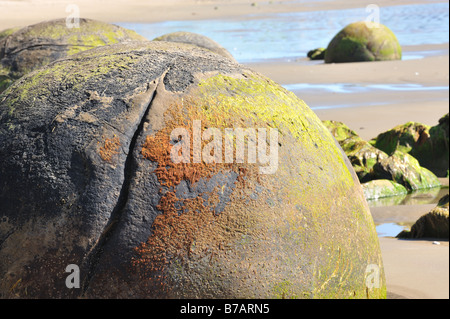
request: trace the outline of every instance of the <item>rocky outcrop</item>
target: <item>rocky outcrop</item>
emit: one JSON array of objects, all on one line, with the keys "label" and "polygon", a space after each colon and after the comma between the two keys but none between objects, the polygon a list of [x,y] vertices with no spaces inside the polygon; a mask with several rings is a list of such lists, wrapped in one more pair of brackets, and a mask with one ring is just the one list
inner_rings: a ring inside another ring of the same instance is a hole
[{"label": "rocky outcrop", "polygon": [[371,141],[371,144],[389,154],[392,154],[398,150],[411,155],[419,161],[420,165],[428,169],[438,176],[443,177],[448,176],[449,164],[449,115],[448,113],[441,118],[436,126],[430,126],[415,122],[409,122],[405,124],[397,126],[386,132],[379,134],[376,138]]},{"label": "rocky outcrop", "polygon": [[403,185],[408,191],[442,186],[436,176],[431,172],[425,168],[420,166],[417,160],[409,154],[396,150],[391,156],[373,146],[368,142],[360,138],[356,133],[341,122],[333,121],[323,121],[324,125],[329,129],[340,145],[352,164],[359,179],[363,183],[373,180],[384,179]]}]

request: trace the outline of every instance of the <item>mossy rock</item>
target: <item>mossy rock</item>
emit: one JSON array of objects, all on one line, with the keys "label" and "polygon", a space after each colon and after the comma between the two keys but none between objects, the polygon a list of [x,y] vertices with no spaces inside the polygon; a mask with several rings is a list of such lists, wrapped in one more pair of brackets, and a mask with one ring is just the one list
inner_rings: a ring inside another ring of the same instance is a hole
[{"label": "mossy rock", "polygon": [[184,31],[179,31],[177,32],[169,33],[156,38],[152,41],[166,41],[171,42],[191,44],[208,50],[216,53],[231,60],[235,61],[235,60],[231,53],[223,47],[218,43],[210,38],[200,34]]},{"label": "mossy rock", "polygon": [[342,122],[334,121],[323,121],[323,123],[330,131],[336,139],[349,159],[360,181],[364,183],[372,180],[385,179],[398,183],[406,187],[408,191],[442,186],[436,176],[427,169],[421,166],[415,158],[408,154],[400,151],[396,151],[390,155],[380,150],[361,138],[352,130]]},{"label": "mossy rock", "polygon": [[449,113],[441,118],[436,126],[430,126],[415,122],[409,122],[403,125],[399,125],[388,131],[380,134],[370,142],[371,144],[389,154],[391,154],[398,150],[403,152],[408,153],[414,157],[419,161],[420,165],[430,170],[436,175],[440,177],[446,177],[449,169]]},{"label": "mossy rock", "polygon": [[380,134],[370,143],[388,154],[392,154],[398,150],[409,154],[414,148],[424,147],[423,146],[430,137],[430,126],[415,122],[409,122],[402,125],[399,125],[390,130]]},{"label": "mossy rock", "polygon": [[402,55],[402,49],[395,35],[390,29],[383,25],[378,23],[361,21],[349,24],[338,33],[330,42],[326,50],[325,57],[325,63],[359,62],[370,61],[401,60]]},{"label": "mossy rock", "polygon": [[396,183],[391,180],[383,180],[373,180],[362,184],[363,189],[365,196],[367,200],[371,200],[381,198],[396,196],[403,195],[407,195],[408,191],[403,185]]},{"label": "mossy rock", "polygon": [[0,93],[16,80],[25,74],[40,67],[58,59],[73,55],[73,54],[100,46],[122,42],[133,41],[147,41],[146,39],[135,32],[118,26],[90,19],[79,19],[79,28],[68,28],[66,24],[66,19],[57,19],[32,25],[19,29],[6,30],[3,39],[0,35]]},{"label": "mossy rock", "polygon": [[412,156],[406,153],[399,151],[397,151],[387,158],[383,159],[373,166],[374,171],[378,178],[392,180],[405,186],[410,191],[414,190],[438,187],[442,187],[438,177],[426,168],[420,166],[419,162]]},{"label": "mossy rock", "polygon": [[[359,182],[347,158],[327,129],[303,101],[266,77],[217,54],[186,44],[151,41],[99,47],[58,61],[26,75],[14,83],[0,99],[0,275],[0,297],[121,298],[385,298],[386,292],[382,260],[375,226]],[[207,161],[212,154],[205,139],[201,143],[203,159],[195,161],[196,152],[187,152],[187,161],[177,162],[170,156],[175,145],[179,146],[190,139],[183,132],[193,137],[208,128],[229,134],[225,129],[257,129],[263,144],[277,151],[276,162],[243,160]],[[68,289],[65,284],[68,264],[80,266],[81,289]],[[366,287],[366,280],[374,266],[380,271],[374,286]]]},{"label": "mossy rock", "polygon": [[0,31],[0,41],[2,41],[2,39],[7,37],[8,36],[12,34],[16,31],[20,29],[20,27],[13,27],[15,28],[11,28]]},{"label": "mossy rock", "polygon": [[443,239],[449,239],[449,196],[448,194],[442,198],[441,198],[437,206],[430,212],[419,218],[414,224],[410,230],[403,231],[397,235],[397,238],[408,239],[430,238]]},{"label": "mossy rock", "polygon": [[325,56],[326,49],[324,48],[318,48],[308,51],[307,56],[309,58],[312,60],[323,60]]},{"label": "mossy rock", "polygon": [[360,181],[364,183],[374,179],[378,179],[373,170],[374,165],[384,159],[388,158],[388,155],[369,144],[368,142],[360,138],[357,133],[349,128],[348,126],[341,122],[337,121],[323,121],[323,123],[330,131],[342,148],[344,152],[349,159]]}]

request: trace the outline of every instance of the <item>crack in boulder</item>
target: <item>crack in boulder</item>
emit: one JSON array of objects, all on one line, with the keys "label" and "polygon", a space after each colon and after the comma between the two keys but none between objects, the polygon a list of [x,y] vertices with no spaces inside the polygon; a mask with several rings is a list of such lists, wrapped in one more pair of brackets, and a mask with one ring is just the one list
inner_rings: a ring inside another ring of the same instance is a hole
[{"label": "crack in boulder", "polygon": [[134,171],[133,166],[133,150],[135,149],[137,140],[144,127],[147,117],[157,93],[157,89],[159,85],[164,85],[164,79],[169,70],[168,68],[161,76],[159,79],[155,80],[150,84],[148,84],[148,88],[144,95],[138,99],[135,99],[135,102],[148,104],[139,119],[137,127],[130,142],[127,156],[124,167],[124,178],[118,200],[111,214],[110,218],[97,242],[92,248],[85,259],[83,268],[86,269],[86,275],[83,281],[81,292],[81,297],[85,294],[89,287],[90,282],[95,273],[96,267],[102,255],[103,249],[114,231],[125,207],[128,200],[129,190]]}]

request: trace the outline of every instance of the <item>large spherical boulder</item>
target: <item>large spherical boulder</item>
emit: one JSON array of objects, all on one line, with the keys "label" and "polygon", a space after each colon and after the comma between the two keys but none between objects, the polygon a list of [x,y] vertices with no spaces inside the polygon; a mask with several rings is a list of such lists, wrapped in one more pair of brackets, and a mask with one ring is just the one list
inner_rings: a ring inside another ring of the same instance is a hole
[{"label": "large spherical boulder", "polygon": [[[190,45],[154,41],[100,47],[55,62],[17,80],[0,100],[0,297],[172,298],[380,298],[386,295],[382,261],[375,227],[361,187],[348,160],[329,132],[304,102],[269,79],[221,56]],[[80,288],[68,289],[76,284],[75,275],[80,275]],[[250,136],[242,140],[243,132]]]},{"label": "large spherical boulder", "polygon": [[85,50],[104,45],[130,41],[146,41],[146,39],[135,32],[118,26],[90,19],[79,19],[79,27],[68,27],[66,23],[66,19],[57,19],[32,25],[19,29],[9,29],[4,31],[5,36],[0,36],[0,93],[14,81],[29,72],[51,62],[74,54]]},{"label": "large spherical boulder", "polygon": [[166,41],[171,42],[191,44],[208,50],[216,53],[231,60],[235,61],[235,60],[231,53],[223,47],[218,43],[210,38],[200,34],[184,31],[180,31],[176,32],[170,33],[157,37],[152,41]]},{"label": "large spherical boulder", "polygon": [[382,24],[371,22],[356,22],[348,25],[337,34],[331,41],[326,49],[325,58],[325,63],[357,62],[370,61],[399,60],[402,56],[402,49],[394,33],[388,28]]}]

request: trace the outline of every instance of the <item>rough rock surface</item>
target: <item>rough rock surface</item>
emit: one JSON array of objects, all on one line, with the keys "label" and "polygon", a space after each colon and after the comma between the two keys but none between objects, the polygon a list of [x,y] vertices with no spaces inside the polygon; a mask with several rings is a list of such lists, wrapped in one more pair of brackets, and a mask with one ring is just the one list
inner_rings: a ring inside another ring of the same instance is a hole
[{"label": "rough rock surface", "polygon": [[10,29],[4,31],[6,35],[2,37],[0,32],[0,93],[10,85],[17,79],[27,73],[51,62],[94,47],[121,42],[132,41],[146,41],[146,39],[135,32],[118,26],[90,19],[79,19],[79,27],[68,28],[66,24],[66,19],[57,19],[32,25],[19,29]]},{"label": "rough rock surface", "polygon": [[[0,98],[0,297],[126,298],[384,298],[386,293],[382,261],[375,227],[359,181],[342,150],[314,113],[297,97],[269,79],[228,59],[194,46],[176,43],[151,41],[98,47],[58,61],[26,75],[14,83]],[[269,166],[263,152],[258,152],[258,162],[233,160],[234,152],[225,151],[225,161],[209,161],[210,156],[223,154],[220,148],[209,148],[206,128],[216,128],[226,136],[226,129],[257,128],[262,151],[272,146],[277,150],[276,162]],[[193,138],[202,131],[202,161],[194,146],[187,152],[175,151],[175,155],[187,155],[181,163],[173,160],[172,147],[190,144],[186,132]],[[67,289],[65,268],[71,263],[80,267],[81,289]],[[367,289],[366,278],[369,265],[380,270],[380,286]],[[270,174],[261,173],[260,168],[275,168]],[[272,144],[273,131],[278,130],[278,139]]]},{"label": "rough rock surface", "polygon": [[191,44],[208,50],[216,53],[231,60],[235,61],[235,60],[231,53],[215,41],[203,35],[195,33],[183,31],[179,31],[177,32],[169,33],[156,38],[152,41],[164,41],[182,43]]},{"label": "rough rock surface", "polygon": [[359,62],[372,61],[399,60],[402,56],[402,49],[394,33],[384,25],[372,22],[360,21],[348,25],[339,32],[336,35],[330,42],[326,50],[325,57],[325,63]]}]

